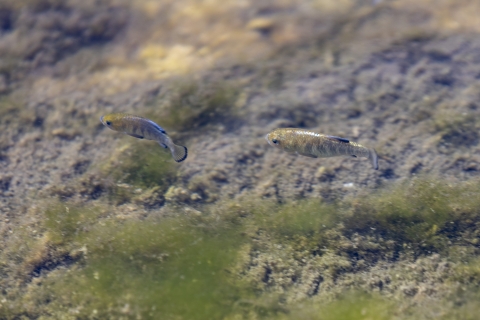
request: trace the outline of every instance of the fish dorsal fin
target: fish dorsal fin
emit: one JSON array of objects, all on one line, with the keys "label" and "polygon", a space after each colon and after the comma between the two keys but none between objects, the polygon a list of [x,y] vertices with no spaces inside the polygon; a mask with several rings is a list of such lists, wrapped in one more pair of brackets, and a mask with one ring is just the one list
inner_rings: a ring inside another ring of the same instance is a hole
[{"label": "fish dorsal fin", "polygon": [[330,139],[338,141],[339,142],[348,143],[351,142],[347,139],[335,136],[331,136],[327,135],[326,137]]},{"label": "fish dorsal fin", "polygon": [[139,139],[144,139],[144,137],[142,136],[131,133],[126,133],[126,134]]},{"label": "fish dorsal fin", "polygon": [[148,122],[159,131],[164,134],[167,134],[167,132],[161,127],[153,121],[148,119],[147,120]]}]

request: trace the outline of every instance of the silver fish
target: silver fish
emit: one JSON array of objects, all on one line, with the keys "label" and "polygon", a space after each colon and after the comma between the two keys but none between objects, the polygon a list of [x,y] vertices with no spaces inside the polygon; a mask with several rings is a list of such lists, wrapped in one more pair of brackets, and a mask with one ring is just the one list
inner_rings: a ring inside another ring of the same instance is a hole
[{"label": "silver fish", "polygon": [[186,147],[174,144],[171,139],[167,134],[165,130],[153,121],[149,119],[133,115],[121,113],[113,113],[100,117],[100,121],[106,126],[112,130],[122,132],[136,138],[142,139],[153,140],[160,144],[161,146],[170,150],[173,157],[176,162],[180,162],[186,159],[188,154],[188,151]]},{"label": "silver fish", "polygon": [[378,157],[376,151],[372,148],[368,148],[344,138],[321,134],[303,129],[289,128],[278,128],[267,134],[265,138],[270,145],[290,153],[294,153],[313,158],[319,158],[339,156],[348,156],[368,158],[371,162],[374,169],[378,170]]}]

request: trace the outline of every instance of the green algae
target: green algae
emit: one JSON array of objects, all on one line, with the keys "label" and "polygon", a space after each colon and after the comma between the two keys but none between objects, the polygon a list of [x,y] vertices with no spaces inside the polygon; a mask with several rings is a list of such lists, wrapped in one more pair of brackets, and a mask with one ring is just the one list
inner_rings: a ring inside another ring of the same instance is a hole
[{"label": "green algae", "polygon": [[[218,319],[230,312],[234,301],[242,294],[248,296],[243,288],[235,284],[228,271],[235,258],[238,247],[243,240],[238,232],[230,230],[226,231],[219,227],[205,229],[189,218],[179,218],[165,219],[160,222],[146,221],[128,221],[124,223],[108,220],[85,228],[86,218],[82,217],[85,208],[71,208],[72,218],[58,220],[61,210],[53,210],[48,212],[47,232],[52,234],[54,239],[60,239],[61,246],[84,247],[83,268],[67,272],[60,270],[46,278],[37,295],[37,303],[44,308],[43,312],[55,317],[72,313],[81,318],[107,318],[111,317],[176,319],[180,318],[195,319]],[[53,301],[43,306],[45,300]]]},{"label": "green algae", "polygon": [[434,128],[440,135],[440,140],[438,143],[438,148],[441,153],[451,153],[455,149],[462,147],[466,148],[471,147],[477,144],[479,139],[477,123],[478,123],[478,117],[470,115],[466,113],[460,114],[449,114],[448,113],[437,115],[434,119]]},{"label": "green algae", "polygon": [[[319,248],[330,250],[334,249],[338,255],[332,257],[339,259],[339,255],[348,252],[348,258],[343,257],[343,260],[348,260],[349,256],[354,256],[355,252],[362,251],[364,254],[369,252],[375,254],[379,252],[372,249],[367,249],[363,247],[359,249],[353,247],[355,233],[362,235],[368,235],[370,238],[369,242],[373,245],[383,241],[384,237],[382,232],[390,230],[390,225],[396,221],[395,219],[401,219],[407,227],[411,227],[407,221],[413,221],[412,225],[416,223],[413,217],[407,215],[408,211],[408,206],[398,209],[398,202],[394,202],[394,206],[395,210],[389,211],[390,209],[386,204],[382,204],[380,210],[375,207],[378,199],[373,199],[369,198],[370,203],[374,208],[370,208],[361,199],[359,207],[355,207],[359,203],[354,203],[350,208],[347,204],[347,208],[335,205],[328,205],[318,204],[322,207],[319,209],[315,207],[317,201],[309,200],[305,202],[299,202],[292,204],[288,203],[284,206],[274,206],[270,207],[269,211],[262,211],[255,221],[254,216],[255,212],[260,212],[257,208],[251,210],[250,213],[244,213],[249,210],[239,209],[234,213],[229,210],[224,215],[231,215],[234,230],[243,226],[248,223],[248,230],[252,229],[256,231],[255,222],[265,220],[265,223],[260,223],[261,231],[266,231],[273,237],[268,240],[273,238],[281,244],[284,243],[292,244],[295,248],[299,248],[299,240],[307,241],[312,250],[306,253],[306,257],[322,254],[325,256],[321,250],[316,250]],[[417,254],[429,254],[429,248],[422,248],[422,239],[427,238],[433,242],[433,249],[439,251],[443,254],[446,254],[443,248],[451,241],[457,242],[465,240],[464,234],[456,231],[455,227],[452,232],[445,226],[450,224],[456,226],[456,222],[465,221],[465,224],[468,219],[462,220],[464,218],[454,218],[445,224],[439,223],[431,223],[429,218],[427,221],[420,220],[419,232],[417,237],[414,228],[409,228],[404,234],[402,229],[396,229],[386,235],[390,242],[400,240],[403,244],[398,243],[392,248],[386,242],[381,252],[387,253],[383,256],[379,255],[380,260],[388,254],[395,247],[398,253],[406,252],[412,249],[410,243],[413,243]],[[62,222],[63,217],[56,218],[57,213],[51,213],[52,217],[50,222],[51,224],[48,228],[52,237],[52,246],[57,247],[70,243],[74,246],[78,245],[81,249],[80,245],[82,244],[82,237],[88,237],[95,234],[88,231],[92,229],[92,219],[87,217],[82,217],[85,208],[76,209],[67,204],[77,217],[70,221]],[[148,183],[149,187],[145,187],[141,179],[133,179],[128,182],[129,175],[125,176],[121,173],[117,175],[110,174],[105,176],[101,176],[100,179],[111,179],[113,181],[111,189],[108,189],[109,196],[113,198],[119,196],[124,199],[118,201],[118,203],[136,203],[137,189],[142,189],[141,195],[157,192],[161,193],[164,189],[163,185],[158,186],[158,180]],[[105,279],[104,273],[113,270],[118,270],[119,278],[130,269],[126,267],[118,268],[118,265],[126,265],[129,261],[120,259],[116,260],[117,264],[117,269],[113,266],[105,264],[109,267],[102,270],[99,266],[88,274],[81,273],[83,267],[88,268],[93,266],[88,265],[90,257],[87,246],[84,247],[87,249],[85,256],[85,260],[80,260],[76,263],[68,267],[69,276],[74,278],[77,275],[82,275],[90,281],[92,277],[99,281]],[[94,305],[87,305],[86,310],[77,312],[77,306],[81,307],[87,303],[71,303],[71,305],[65,304],[67,307],[57,307],[54,302],[56,297],[54,296],[44,295],[45,299],[41,300],[42,306],[50,304],[50,318],[55,318],[55,315],[63,311],[69,310],[63,314],[65,318],[71,317],[72,318],[77,317],[76,314],[80,314],[79,318],[91,318],[96,317],[94,310],[97,310],[97,316],[101,310]],[[122,317],[127,318],[132,318],[139,314],[146,314],[144,318],[148,317],[148,314],[141,311],[134,310],[133,304],[130,299],[126,304],[120,300],[120,295],[116,295],[112,308],[117,307],[116,314],[110,316],[118,315],[118,318]],[[352,228],[356,221],[363,216],[355,210],[362,211],[362,205],[368,209],[374,216],[368,220],[376,223],[377,215],[382,221],[380,224],[381,228],[368,229],[368,224],[363,225],[357,230]],[[53,281],[63,275],[65,271],[61,266],[48,273],[47,272],[39,279],[42,281],[48,277]],[[280,80],[271,86],[269,85],[270,88],[280,88],[285,84],[286,72],[282,70],[278,77],[275,75],[267,76],[273,80]],[[329,313],[337,314],[335,308],[342,309],[349,304],[342,300],[338,304],[334,304],[334,310],[329,309],[328,306],[323,306],[325,311],[323,314],[327,317]],[[256,308],[258,309],[263,308],[266,311],[255,311],[265,316],[270,315],[271,317],[279,315],[276,313],[270,314],[268,310],[270,307],[268,303]],[[60,121],[66,121],[66,125],[68,126],[69,113],[65,113],[62,108],[58,107]],[[120,291],[129,286],[119,281],[113,281],[112,287],[117,283],[116,291]],[[52,290],[70,295],[71,293],[65,289],[57,288],[52,286]],[[145,251],[149,252],[146,247],[140,245],[136,247],[139,252]],[[120,232],[118,235],[128,238],[128,234],[137,234],[129,231],[124,233]],[[139,287],[134,293],[139,293],[139,299],[145,296]],[[85,107],[90,111],[95,111],[96,105],[95,103],[90,107]],[[59,226],[63,226],[57,231],[55,231],[57,220],[61,220]],[[290,310],[292,318],[299,314],[297,309],[296,312]],[[275,11],[275,7],[263,9],[259,11]],[[111,215],[113,216],[117,213],[116,208],[111,208]],[[100,296],[102,302],[106,302],[104,295],[109,295],[105,293]],[[253,302],[250,306],[245,306],[246,309],[255,309]],[[74,91],[74,86],[65,87],[66,91],[70,90]],[[218,197],[221,198],[224,190],[218,190]],[[428,114],[419,115],[421,119],[428,118]],[[234,188],[238,182],[229,179]],[[161,213],[154,211],[149,214],[163,214],[164,207]],[[311,305],[305,304],[305,309],[313,308]],[[137,261],[141,259],[133,254],[132,257]],[[112,107],[117,107],[118,100],[113,99],[115,105]],[[291,295],[287,287],[285,296]],[[15,317],[28,317],[19,313]],[[262,42],[271,42],[270,39],[263,39]],[[79,280],[73,279],[72,283],[75,285]],[[104,198],[97,198],[99,202],[105,201]],[[67,99],[76,98],[67,94]],[[265,240],[260,238],[258,242],[265,243]],[[358,308],[351,308],[357,310],[354,314],[358,316]],[[376,6],[384,10],[386,6]],[[96,99],[95,93],[93,93],[92,100]],[[384,306],[381,302],[377,301],[379,306]],[[313,57],[317,60],[322,57],[319,56]],[[158,258],[158,264],[164,261]],[[289,310],[292,308],[283,307],[284,310]],[[85,108],[79,104],[78,109]],[[77,301],[85,302],[85,299],[80,299]],[[98,98],[101,99],[106,98],[99,95]],[[351,249],[347,249],[347,245],[351,245]],[[272,256],[278,254],[271,251]],[[117,221],[118,225],[122,225],[122,222]],[[452,240],[447,235],[452,234]],[[462,245],[472,245],[466,242]],[[119,250],[119,245],[113,249]],[[64,211],[60,206],[59,212]],[[100,218],[99,224],[104,223]],[[283,256],[277,259],[280,260],[285,258]],[[339,58],[335,57],[335,60],[341,61]],[[102,107],[103,103],[100,103],[98,107]],[[340,262],[333,262],[340,266]],[[346,313],[339,313],[345,317]],[[48,313],[45,313],[44,317],[48,317]],[[93,119],[98,122],[97,116]],[[340,53],[340,49],[334,49],[337,51]],[[92,147],[98,147],[94,143]],[[62,165],[58,168],[62,171]],[[53,172],[52,178],[55,176],[55,172]],[[96,193],[92,192],[92,198]],[[144,284],[148,289],[148,283]],[[386,8],[387,12],[392,9]],[[102,284],[103,288],[108,285]],[[67,281],[58,283],[69,283]],[[186,125],[185,129],[190,130]],[[288,197],[288,190],[285,195]],[[344,223],[351,220],[351,223]],[[296,62],[292,59],[292,64]],[[395,59],[392,64],[396,64]],[[136,91],[131,96],[136,95]],[[130,97],[130,92],[126,94]],[[335,123],[335,119],[332,119],[333,123]],[[380,132],[378,136],[383,136]],[[372,262],[373,258],[367,262]],[[258,282],[262,282],[261,277]],[[336,283],[341,286],[341,282]],[[84,293],[86,288],[82,288]],[[357,120],[361,123],[362,119]],[[128,242],[132,241],[129,237]],[[186,19],[180,19],[181,22]],[[140,48],[143,45],[139,43]],[[302,116],[305,119],[309,117]],[[250,301],[255,300],[252,297]],[[253,315],[249,318],[255,318]],[[300,315],[295,318],[301,318]],[[424,208],[419,211],[423,212]],[[468,228],[472,227],[467,224]],[[108,227],[113,228],[110,224]],[[129,277],[134,278],[136,275]],[[327,44],[325,47],[331,46]],[[309,68],[312,66],[304,66]],[[84,80],[88,81],[88,77]],[[75,151],[71,154],[75,155]],[[406,198],[408,202],[408,194]],[[141,233],[138,237],[142,237]],[[444,242],[448,238],[447,243]],[[366,316],[370,316],[369,312]],[[130,169],[127,166],[127,171]],[[91,298],[96,300],[96,297]],[[151,234],[147,232],[144,234]],[[230,299],[227,303],[232,301]],[[119,164],[121,167],[123,164]],[[402,174],[397,172],[401,176]],[[324,234],[330,232],[330,234]],[[351,304],[356,305],[353,302]]]},{"label": "green algae", "polygon": [[[117,148],[105,159],[99,163],[88,167],[77,180],[73,180],[69,184],[51,187],[50,193],[64,200],[71,198],[77,194],[89,200],[106,199],[111,203],[118,205],[131,202],[142,204],[150,208],[158,207],[164,203],[164,193],[177,179],[178,164],[174,161],[169,151],[152,141],[129,141],[125,143],[119,143]],[[133,138],[128,137],[123,140],[133,140]]]},{"label": "green algae", "polygon": [[59,203],[51,206],[45,211],[45,216],[44,225],[47,230],[48,237],[52,244],[61,245],[70,244],[95,224],[101,216],[100,212],[97,208],[73,206],[66,204]]},{"label": "green algae", "polygon": [[478,288],[480,284],[480,257],[476,257],[467,262],[461,263],[456,267],[455,277],[454,275],[453,279],[459,282],[462,284],[476,288]]},{"label": "green algae", "polygon": [[[279,204],[269,200],[250,199],[246,197],[224,206],[223,218],[244,226],[253,233],[261,230],[280,243],[290,244],[294,247],[302,241],[307,241],[309,248],[319,252],[331,250],[338,253],[343,252],[357,257],[361,254],[369,255],[376,254],[395,261],[402,254],[408,253],[416,257],[436,252],[451,255],[450,248],[454,245],[478,245],[478,226],[480,222],[480,199],[476,196],[480,190],[479,181],[460,183],[447,183],[431,178],[424,177],[397,184],[367,196],[362,196],[339,203],[324,203],[318,199],[307,199]],[[349,245],[358,235],[368,240],[365,248]],[[346,242],[343,248],[342,241]]]},{"label": "green algae", "polygon": [[388,301],[377,295],[366,294],[357,292],[343,295],[333,302],[327,303],[316,303],[312,301],[308,301],[291,308],[289,314],[284,316],[278,317],[278,319],[286,319],[325,320],[335,319],[350,320],[386,320],[395,318],[394,310],[394,303]]},{"label": "green algae", "polygon": [[400,252],[410,252],[417,256],[445,250],[452,241],[468,230],[474,229],[480,218],[480,199],[476,196],[480,188],[479,183],[449,184],[432,179],[421,178],[406,182],[365,197],[359,197],[341,204],[323,204],[317,199],[304,200],[281,206],[274,210],[255,214],[256,225],[282,239],[295,239],[299,236],[305,237],[316,243],[319,247],[336,248],[336,235],[326,231],[336,230],[348,239],[360,234],[372,238],[374,242],[380,245],[377,253],[392,254],[392,258],[397,257]]},{"label": "green algae", "polygon": [[[347,293],[363,288],[356,272],[367,272],[379,261],[400,261],[406,257],[427,257],[436,252],[456,263],[469,256],[475,258],[480,212],[480,201],[474,195],[478,193],[479,182],[449,184],[432,179],[421,178],[389,187],[380,192],[338,203],[324,203],[318,199],[299,200],[283,204],[247,196],[201,207],[204,213],[187,216],[178,211],[169,218],[128,219],[124,221],[115,218],[115,208],[84,206],[62,203],[49,207],[45,212],[44,227],[50,253],[43,256],[49,262],[56,253],[59,262],[69,256],[73,265],[60,265],[42,276],[41,285],[31,287],[25,301],[6,311],[0,308],[0,315],[7,319],[19,315],[100,319],[107,317],[181,319],[249,319],[253,318],[298,319],[387,319],[394,314],[403,320],[425,314],[411,305],[407,316],[397,313],[408,304],[408,295],[395,302],[370,294]],[[324,282],[342,286],[341,276],[351,274],[353,278],[343,289],[347,294],[343,296],[322,292],[322,300],[317,305],[315,297],[318,293],[312,291],[313,300],[304,298],[295,303],[290,303],[290,291],[294,286],[291,273],[302,283],[302,266],[307,262],[313,266],[312,272],[320,272]],[[443,281],[452,284],[452,288],[462,286],[467,294],[457,301],[466,308],[474,308],[475,284],[479,282],[478,257],[457,265]],[[270,268],[270,276],[279,279],[282,268],[294,268],[284,275],[290,280],[282,284],[282,294],[274,294],[275,282],[269,282],[262,273],[249,279],[251,256],[265,255],[278,266]],[[454,319],[456,315],[469,313],[453,306],[453,311],[444,315],[443,319]],[[454,246],[472,249],[456,258],[452,252]],[[410,269],[395,271],[408,282]],[[41,269],[45,261],[37,258],[33,269]],[[428,261],[420,265],[429,266]]]},{"label": "green algae", "polygon": [[[163,203],[163,195],[170,185],[176,181],[178,164],[174,162],[170,153],[167,149],[161,148],[157,143],[140,141],[139,142],[126,145],[120,148],[108,159],[100,166],[100,176],[102,180],[101,188],[105,190],[109,199],[115,203],[120,204],[137,199],[144,199],[152,205],[159,203]],[[151,197],[161,198],[156,200]]]},{"label": "green algae", "polygon": [[219,81],[206,84],[191,80],[183,79],[185,80],[177,80],[177,82],[171,85],[171,89],[166,94],[167,102],[162,112],[162,124],[167,128],[171,128],[177,131],[184,132],[188,132],[209,125],[224,122],[229,119],[235,118],[234,107],[239,94],[239,90],[235,84],[230,81],[219,82]]},{"label": "green algae", "polygon": [[[337,212],[335,206],[324,204],[318,199],[312,199],[308,201],[297,201],[278,206],[273,215],[266,215],[261,218],[260,225],[264,226],[267,230],[276,234],[280,237],[289,238],[299,234],[310,237],[326,228],[332,228],[335,222],[334,218]],[[257,220],[261,216],[256,216]]]},{"label": "green algae", "polygon": [[478,221],[480,217],[480,200],[477,196],[480,187],[478,183],[451,184],[430,179],[417,179],[402,184],[390,190],[363,199],[359,199],[354,202],[351,218],[344,220],[345,226],[349,233],[360,232],[378,236],[395,241],[395,251],[412,250],[416,255],[443,251],[450,241],[455,241],[456,237],[469,228],[474,226],[471,221]]},{"label": "green algae", "polygon": [[335,229],[339,221],[338,212],[338,208],[334,205],[322,203],[319,199],[310,199],[291,202],[281,205],[270,203],[271,205],[258,210],[258,207],[254,210],[249,225],[254,230],[260,230],[266,232],[268,236],[283,244],[290,245],[294,248],[300,251],[308,251],[313,252],[330,244],[332,234],[326,231]]},{"label": "green algae", "polygon": [[169,151],[161,147],[157,144],[149,141],[147,142],[139,141],[139,143],[133,143],[121,152],[120,155],[116,155],[108,167],[105,168],[104,175],[112,178],[118,183],[126,183],[137,187],[150,188],[156,186],[162,186],[165,188],[173,182],[176,174],[175,169],[177,165],[173,160]]}]

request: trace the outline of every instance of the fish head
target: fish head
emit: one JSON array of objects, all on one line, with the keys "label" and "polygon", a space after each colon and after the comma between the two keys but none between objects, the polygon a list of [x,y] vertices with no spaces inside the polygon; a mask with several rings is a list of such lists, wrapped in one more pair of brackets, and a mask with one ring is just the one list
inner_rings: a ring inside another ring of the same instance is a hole
[{"label": "fish head", "polygon": [[117,131],[121,131],[122,129],[123,123],[121,114],[108,114],[100,117],[100,121],[107,127],[113,130]]},{"label": "fish head", "polygon": [[285,139],[285,134],[282,129],[275,129],[266,135],[265,137],[267,141],[271,146],[282,149],[284,148],[283,143],[284,145]]}]

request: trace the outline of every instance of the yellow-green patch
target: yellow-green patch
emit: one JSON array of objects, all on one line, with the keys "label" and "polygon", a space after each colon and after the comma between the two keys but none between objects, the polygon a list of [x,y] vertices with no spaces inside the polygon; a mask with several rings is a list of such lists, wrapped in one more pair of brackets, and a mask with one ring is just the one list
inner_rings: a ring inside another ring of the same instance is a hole
[{"label": "yellow-green patch", "polygon": [[166,93],[161,99],[166,101],[162,110],[152,112],[152,119],[160,112],[162,121],[161,124],[169,130],[175,130],[179,132],[187,132],[209,125],[218,123],[220,121],[234,117],[234,107],[239,91],[234,83],[228,82],[217,82],[205,84],[190,80],[185,79],[174,82]]}]

